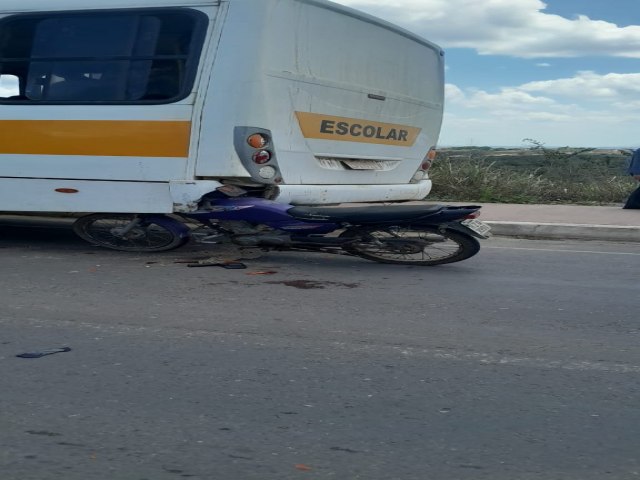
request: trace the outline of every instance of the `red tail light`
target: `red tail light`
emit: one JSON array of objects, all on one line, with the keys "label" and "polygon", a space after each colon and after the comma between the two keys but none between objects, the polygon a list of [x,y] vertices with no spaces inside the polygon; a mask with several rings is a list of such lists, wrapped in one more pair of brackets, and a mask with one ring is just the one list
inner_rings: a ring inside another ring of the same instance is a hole
[{"label": "red tail light", "polygon": [[268,163],[271,160],[272,156],[270,152],[266,150],[260,150],[262,151],[256,152],[253,156],[253,160],[256,164],[261,165]]}]

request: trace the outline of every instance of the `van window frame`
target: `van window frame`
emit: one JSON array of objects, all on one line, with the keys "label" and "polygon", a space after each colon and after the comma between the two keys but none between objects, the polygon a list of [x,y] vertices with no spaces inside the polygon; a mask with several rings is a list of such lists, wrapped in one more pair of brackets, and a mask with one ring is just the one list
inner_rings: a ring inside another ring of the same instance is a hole
[{"label": "van window frame", "polygon": [[[152,105],[176,103],[183,100],[191,94],[195,83],[204,47],[206,35],[210,19],[205,12],[191,8],[178,7],[158,8],[147,8],[81,10],[77,10],[15,14],[0,19],[0,36],[5,24],[20,20],[27,20],[31,19],[43,21],[58,18],[81,17],[95,17],[125,14],[136,16],[160,14],[164,15],[177,14],[193,18],[193,26],[188,51],[182,55],[148,55],[123,57],[115,60],[113,56],[97,57],[86,60],[99,62],[118,61],[184,60],[185,69],[182,84],[178,94],[170,98],[156,99],[108,100],[34,100],[27,98],[16,99],[0,98],[0,104],[21,105],[28,106],[49,105]],[[32,54],[28,57],[18,58],[0,57],[0,74],[16,75],[10,71],[5,71],[1,68],[6,61],[18,61],[29,62],[29,70],[32,64],[37,63]],[[21,83],[28,80],[28,71],[26,76],[20,78],[20,89],[23,93],[27,87]],[[51,61],[64,61],[67,59],[51,57]],[[30,42],[35,40],[36,33],[35,28]],[[69,57],[70,62],[74,61],[73,57]]]}]

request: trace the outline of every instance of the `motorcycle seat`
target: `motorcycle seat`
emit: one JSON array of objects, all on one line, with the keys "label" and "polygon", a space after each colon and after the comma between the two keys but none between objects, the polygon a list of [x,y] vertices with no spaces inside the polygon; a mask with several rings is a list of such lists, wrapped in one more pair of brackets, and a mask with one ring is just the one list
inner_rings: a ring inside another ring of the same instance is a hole
[{"label": "motorcycle seat", "polygon": [[426,205],[380,205],[378,206],[348,207],[294,207],[288,210],[288,214],[297,219],[310,222],[322,222],[331,221],[339,223],[342,222],[351,222],[361,224],[366,224],[389,223],[396,221],[401,221],[405,222],[413,220],[417,220],[440,212],[445,207],[441,205],[424,206]]}]

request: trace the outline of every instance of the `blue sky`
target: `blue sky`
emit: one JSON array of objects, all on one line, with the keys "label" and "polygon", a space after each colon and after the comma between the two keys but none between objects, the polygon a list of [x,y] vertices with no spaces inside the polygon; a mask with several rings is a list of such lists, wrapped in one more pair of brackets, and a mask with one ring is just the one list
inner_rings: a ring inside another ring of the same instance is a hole
[{"label": "blue sky", "polygon": [[402,26],[440,45],[445,49],[447,62],[445,119],[440,139],[440,146],[520,146],[525,138],[532,138],[551,146],[617,147],[640,147],[640,0],[337,0],[337,2],[369,13]]}]

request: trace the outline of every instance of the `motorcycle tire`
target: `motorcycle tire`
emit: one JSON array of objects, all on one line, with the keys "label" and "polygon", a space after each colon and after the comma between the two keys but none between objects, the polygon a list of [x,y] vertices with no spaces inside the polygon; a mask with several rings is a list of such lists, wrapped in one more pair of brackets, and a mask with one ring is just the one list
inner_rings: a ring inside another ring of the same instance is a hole
[{"label": "motorcycle tire", "polygon": [[480,244],[474,237],[449,229],[442,231],[434,227],[410,226],[396,226],[386,227],[377,226],[373,227],[361,227],[349,229],[341,234],[341,238],[350,238],[354,240],[341,247],[347,252],[363,258],[381,263],[409,265],[432,266],[457,262],[470,258],[479,252]]},{"label": "motorcycle tire", "polygon": [[189,238],[183,236],[167,227],[142,218],[142,222],[123,235],[117,233],[135,219],[136,214],[105,214],[99,213],[80,217],[73,225],[74,232],[81,238],[92,244],[113,250],[135,252],[156,252],[172,250],[181,246],[188,242]]}]

